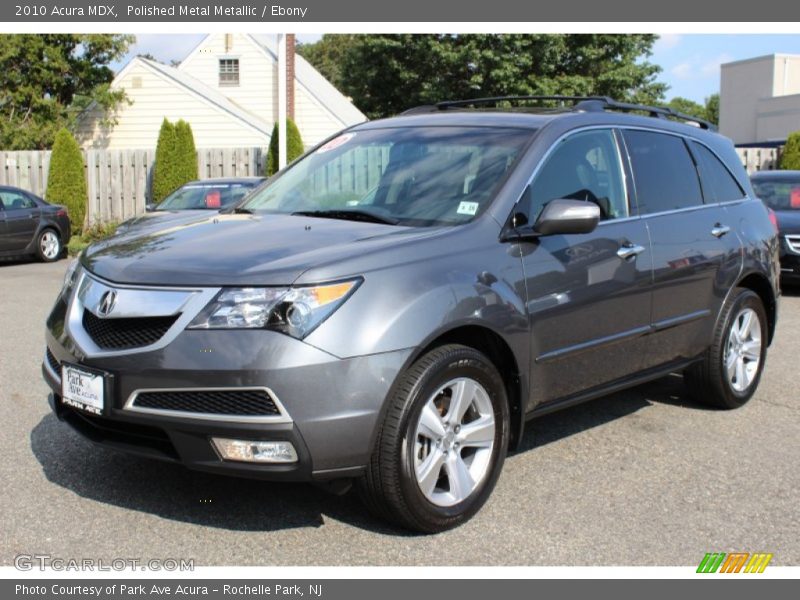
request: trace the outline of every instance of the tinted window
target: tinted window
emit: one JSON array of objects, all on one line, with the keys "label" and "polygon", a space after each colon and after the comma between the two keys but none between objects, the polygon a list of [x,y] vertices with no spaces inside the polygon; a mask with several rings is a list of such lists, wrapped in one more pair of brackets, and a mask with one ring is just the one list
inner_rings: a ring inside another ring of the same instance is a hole
[{"label": "tinted window", "polygon": [[631,161],[636,189],[637,202],[640,214],[647,214],[690,207],[704,204],[696,168],[685,144],[680,137],[664,134],[632,130],[625,130],[623,134]]},{"label": "tinted window", "polygon": [[755,193],[766,205],[774,210],[800,210],[800,177],[794,180],[784,179],[768,179],[760,180],[754,179],[752,182]]},{"label": "tinted window", "polygon": [[529,221],[534,222],[544,205],[555,199],[571,199],[592,202],[600,206],[602,219],[612,219],[628,216],[627,203],[616,143],[613,133],[608,130],[593,130],[572,135],[562,140],[546,161],[536,177],[531,189],[531,205],[528,210]]},{"label": "tinted window", "polygon": [[0,200],[6,210],[15,210],[36,208],[36,204],[32,199],[25,195],[18,192],[5,190],[7,191],[0,191]]},{"label": "tinted window", "polygon": [[741,187],[732,175],[719,159],[705,146],[696,142],[692,142],[692,146],[699,161],[704,187],[707,202],[724,202],[742,199],[745,195]]},{"label": "tinted window", "polygon": [[454,225],[470,221],[490,204],[498,187],[533,134],[532,130],[480,127],[398,127],[344,133],[302,158],[280,176],[255,192],[246,202],[246,209],[268,212],[314,214],[331,218],[362,218],[366,214],[394,223],[411,226]]}]

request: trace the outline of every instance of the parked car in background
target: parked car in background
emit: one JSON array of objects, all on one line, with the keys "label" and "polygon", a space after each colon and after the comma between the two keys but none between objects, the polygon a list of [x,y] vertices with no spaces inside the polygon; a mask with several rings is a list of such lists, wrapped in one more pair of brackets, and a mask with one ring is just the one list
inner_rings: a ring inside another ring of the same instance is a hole
[{"label": "parked car in background", "polygon": [[780,252],[781,282],[800,285],[800,171],[779,171],[760,171],[751,176],[752,184],[756,194],[775,213],[780,239]]},{"label": "parked car in background", "polygon": [[71,235],[71,223],[66,208],[59,205],[51,205],[41,198],[23,189],[7,186],[0,186],[0,256],[32,255],[45,262],[51,262],[59,259],[63,254]]},{"label": "parked car in background", "polygon": [[[130,231],[90,246],[68,271],[47,323],[43,375],[51,390],[49,403],[58,417],[98,444],[221,474],[268,479],[324,482],[338,491],[354,480],[369,509],[413,531],[437,532],[459,525],[476,513],[492,492],[509,448],[517,448],[529,419],[679,371],[697,402],[732,410],[748,402],[757,389],[778,316],[778,234],[753,190],[730,140],[714,132],[711,124],[662,108],[619,103],[607,98],[558,99],[575,104],[559,110],[471,109],[499,99],[450,102],[419,108],[397,117],[358,124],[310,151],[231,210],[139,233]],[[531,96],[501,101],[531,102]]]},{"label": "parked car in background", "polygon": [[147,211],[205,210],[218,210],[230,207],[238,203],[254,188],[267,179],[263,177],[244,177],[240,178],[214,178],[189,182],[168,195],[160,204],[148,204]]}]

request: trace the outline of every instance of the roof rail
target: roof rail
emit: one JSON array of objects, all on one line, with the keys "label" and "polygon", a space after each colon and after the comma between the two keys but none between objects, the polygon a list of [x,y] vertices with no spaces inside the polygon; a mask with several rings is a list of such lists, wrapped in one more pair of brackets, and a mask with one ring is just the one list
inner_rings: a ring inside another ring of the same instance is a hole
[{"label": "roof rail", "polygon": [[700,128],[715,131],[717,127],[710,122],[701,118],[676,111],[668,107],[621,102],[606,96],[531,95],[518,95],[514,96],[500,96],[440,102],[434,105],[419,106],[408,110],[401,114],[406,115],[435,112],[449,109],[491,104],[497,104],[501,102],[544,101],[560,102],[562,106],[569,102],[571,109],[576,111],[597,112],[609,110],[627,112],[644,112],[655,118],[672,118],[694,124]]}]

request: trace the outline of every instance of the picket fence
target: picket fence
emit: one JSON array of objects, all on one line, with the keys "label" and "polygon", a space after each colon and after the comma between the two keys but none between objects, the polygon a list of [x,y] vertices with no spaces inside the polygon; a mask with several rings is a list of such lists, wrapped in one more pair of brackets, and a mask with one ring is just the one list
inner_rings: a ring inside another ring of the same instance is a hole
[{"label": "picket fence", "polygon": [[[149,196],[155,151],[150,149],[135,150],[87,150],[83,152],[87,181],[89,222],[121,221],[143,213]],[[198,172],[201,179],[214,177],[255,176],[264,172],[267,149],[258,147],[236,148],[198,148]],[[0,185],[9,185],[19,187],[45,198],[51,151],[16,151],[12,152],[0,152]]]},{"label": "picket fence", "polygon": [[[143,213],[149,197],[155,152],[151,149],[134,150],[84,150],[88,192],[88,218],[90,223],[99,222],[120,221]],[[355,160],[348,153],[317,174],[312,183],[315,188],[322,187],[331,192],[354,193],[363,194],[376,184],[388,160],[388,148],[356,151],[369,153],[366,159]],[[201,179],[216,177],[253,176],[264,173],[267,149],[259,147],[241,147],[237,148],[200,148],[197,153],[199,175]],[[0,185],[9,185],[23,188],[45,198],[51,151],[26,151],[0,152]],[[738,148],[737,153],[748,173],[778,168],[780,153],[779,148]]]},{"label": "picket fence", "polygon": [[736,150],[748,174],[763,170],[774,170],[779,168],[779,164],[781,152],[781,148],[769,147],[751,147],[749,148],[737,148]]}]

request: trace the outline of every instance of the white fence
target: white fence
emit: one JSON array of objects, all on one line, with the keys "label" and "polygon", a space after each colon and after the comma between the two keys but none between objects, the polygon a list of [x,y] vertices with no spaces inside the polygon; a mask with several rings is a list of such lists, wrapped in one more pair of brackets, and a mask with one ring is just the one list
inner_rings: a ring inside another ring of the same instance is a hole
[{"label": "white fence", "polygon": [[737,148],[736,151],[740,158],[748,174],[762,170],[774,170],[779,168],[779,164],[781,152],[781,148],[768,147],[760,148]]},{"label": "white fence", "polygon": [[[121,221],[144,212],[150,189],[150,182],[155,154],[154,150],[86,150],[84,154],[88,192],[88,216],[90,222],[107,221]],[[198,148],[198,171],[200,178],[243,176],[256,176],[264,173],[267,149],[258,147],[238,148]],[[25,189],[45,198],[51,151],[19,151],[14,152],[0,152],[0,185],[11,185]]]}]

